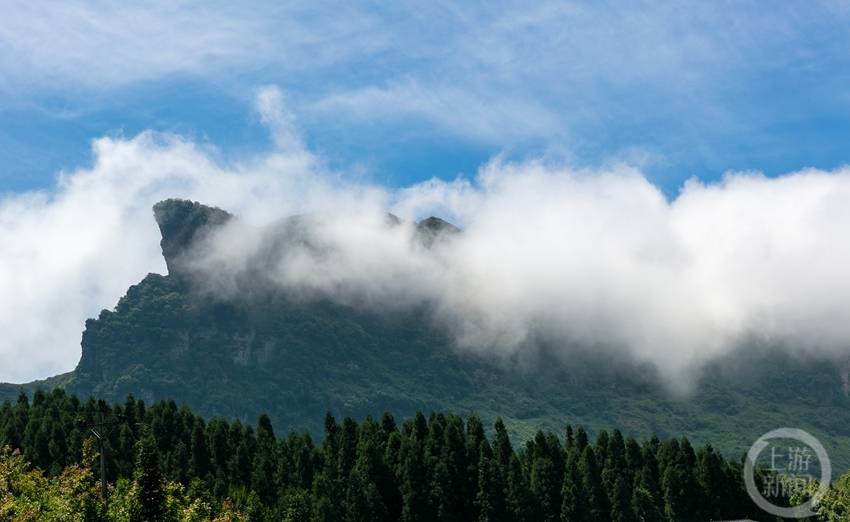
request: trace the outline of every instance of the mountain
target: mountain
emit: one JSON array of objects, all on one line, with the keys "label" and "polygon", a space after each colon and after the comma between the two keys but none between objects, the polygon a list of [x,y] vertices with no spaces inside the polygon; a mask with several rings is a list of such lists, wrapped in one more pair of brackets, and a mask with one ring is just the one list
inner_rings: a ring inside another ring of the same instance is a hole
[{"label": "mountain", "polygon": [[[498,361],[457,351],[451,336],[434,325],[425,306],[401,307],[393,313],[379,312],[372,308],[318,298],[305,299],[261,284],[249,294],[223,298],[196,289],[190,252],[219,227],[238,219],[224,211],[188,201],[167,200],[153,207],[169,275],[150,274],[128,290],[115,307],[86,322],[80,362],[72,373],[25,385],[0,385],[0,398],[13,399],[20,390],[57,386],[79,395],[91,395],[111,401],[122,401],[129,393],[148,402],[168,397],[190,405],[199,413],[253,421],[260,412],[268,412],[280,430],[306,430],[320,435],[324,410],[361,418],[388,410],[405,415],[434,410],[479,414],[488,424],[501,415],[513,437],[525,441],[538,429],[560,431],[565,422],[584,425],[592,432],[615,427],[635,436],[684,434],[699,442],[710,442],[730,455],[741,455],[764,432],[783,426],[806,428],[823,442],[838,468],[850,468],[850,405],[847,366],[828,359],[799,359],[759,346],[717,362],[704,372],[691,395],[676,397],[658,384],[653,368],[591,354],[578,354],[569,362],[549,360],[544,353],[535,362]],[[309,242],[310,217],[284,219],[264,240],[279,245],[264,252],[267,258],[291,241]],[[446,237],[462,237],[463,231],[436,217],[418,222],[416,237],[427,249]],[[388,216],[388,227],[400,223],[397,217]]]}]

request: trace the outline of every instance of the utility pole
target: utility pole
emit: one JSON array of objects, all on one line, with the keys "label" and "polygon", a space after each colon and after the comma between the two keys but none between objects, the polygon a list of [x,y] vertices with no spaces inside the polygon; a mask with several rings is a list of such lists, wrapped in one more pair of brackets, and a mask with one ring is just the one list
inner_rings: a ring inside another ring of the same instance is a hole
[{"label": "utility pole", "polygon": [[118,424],[124,420],[119,416],[114,416],[108,419],[105,416],[102,410],[99,413],[98,420],[88,426],[92,434],[97,438],[100,456],[101,495],[105,506],[107,505],[108,497],[108,491],[106,477],[106,453],[105,440],[111,427]]}]

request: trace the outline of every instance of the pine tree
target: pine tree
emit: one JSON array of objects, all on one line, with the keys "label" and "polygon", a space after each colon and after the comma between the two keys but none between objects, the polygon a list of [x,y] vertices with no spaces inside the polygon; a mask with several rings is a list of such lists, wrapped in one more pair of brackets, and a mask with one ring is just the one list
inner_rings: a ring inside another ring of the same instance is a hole
[{"label": "pine tree", "polygon": [[251,485],[251,469],[253,457],[253,447],[254,443],[253,432],[252,428],[244,428],[237,419],[231,428],[231,439],[235,444],[235,452],[228,463],[230,481],[232,485],[247,487]]},{"label": "pine tree", "polygon": [[127,477],[132,475],[134,463],[132,457],[135,452],[135,445],[137,441],[136,436],[132,427],[128,422],[123,422],[118,429],[118,439],[116,460],[117,462],[117,472],[119,476]]},{"label": "pine tree", "polygon": [[494,432],[493,447],[494,455],[499,465],[502,469],[503,473],[507,471],[509,463],[513,454],[513,449],[505,426],[501,418],[497,418],[494,425]]},{"label": "pine tree", "polygon": [[631,505],[632,489],[632,478],[626,462],[626,446],[620,431],[615,429],[607,440],[607,453],[602,472],[603,486],[607,492],[611,511],[610,515],[613,522],[633,522]]},{"label": "pine tree", "polygon": [[632,497],[630,503],[632,512],[635,519],[639,522],[663,522],[664,518],[659,507],[658,499],[654,496],[646,486],[641,476],[637,478],[632,491]]},{"label": "pine tree", "polygon": [[453,416],[445,421],[445,427],[442,431],[443,441],[440,447],[440,452],[433,464],[432,490],[435,502],[437,518],[442,521],[465,521],[464,504],[468,494],[465,474],[466,470],[466,453],[464,440],[462,432],[462,423],[459,418]]},{"label": "pine tree", "polygon": [[[656,455],[657,446],[650,441],[646,441],[641,448],[641,460],[643,465],[638,472],[640,483],[647,491],[654,500],[657,505],[660,505],[661,496],[659,467]],[[637,482],[638,477],[634,478]]]},{"label": "pine tree", "polygon": [[226,474],[227,470],[228,462],[231,452],[229,429],[227,423],[220,419],[215,419],[209,423],[210,439],[210,451],[212,458],[212,463],[216,476],[219,471]]},{"label": "pine tree", "polygon": [[609,491],[610,513],[610,520],[613,522],[634,522],[633,510],[631,506],[632,494],[632,487],[627,481],[625,474],[621,472],[613,480]]},{"label": "pine tree", "polygon": [[158,522],[166,520],[166,514],[164,480],[161,472],[156,443],[151,433],[145,433],[139,440],[136,446],[136,463],[135,482],[136,504],[131,516],[131,522]]},{"label": "pine tree", "polygon": [[579,426],[576,433],[576,438],[575,443],[578,454],[581,455],[589,443],[587,433],[583,427]]},{"label": "pine tree", "polygon": [[[352,418],[346,417],[343,421],[342,429],[340,431],[339,444],[337,462],[338,469],[337,473],[339,478],[343,482],[347,480],[353,468],[356,459],[357,443],[357,424]],[[345,486],[343,483],[340,490],[344,490]]]},{"label": "pine tree", "polygon": [[351,522],[378,522],[386,520],[386,512],[380,492],[377,486],[370,476],[367,470],[355,466],[350,476],[345,503],[345,520]]},{"label": "pine tree", "polygon": [[609,511],[606,493],[603,488],[599,469],[593,447],[587,445],[582,453],[579,467],[579,471],[582,479],[582,494],[586,499],[588,510],[589,520],[607,520],[609,517]]},{"label": "pine tree", "polygon": [[276,440],[270,418],[264,413],[259,417],[256,438],[256,447],[252,467],[251,486],[263,502],[269,503],[275,495],[278,489],[275,479],[277,457],[276,452]]},{"label": "pine tree", "polygon": [[564,476],[562,484],[562,501],[560,515],[561,522],[591,522],[590,511],[584,491],[582,478],[579,469],[578,458],[574,451],[570,453],[566,463]]},{"label": "pine tree", "polygon": [[427,426],[423,417],[420,412],[409,426],[409,432],[403,439],[400,454],[400,487],[402,495],[402,520],[406,522],[423,521],[429,521],[434,519],[429,501],[429,490],[428,471],[426,467],[424,452],[425,437],[427,436]]},{"label": "pine tree", "polygon": [[664,499],[664,515],[670,522],[693,520],[696,515],[696,499],[699,493],[699,489],[693,474],[696,459],[690,443],[685,439],[680,442],[674,439],[662,446],[665,464],[662,476],[661,487]]},{"label": "pine tree", "polygon": [[341,505],[344,499],[344,493],[339,488],[337,457],[339,452],[340,429],[333,416],[330,412],[326,412],[324,424],[325,434],[321,452],[322,458],[321,469],[313,483],[313,492],[314,502],[310,520],[328,522],[342,520]]},{"label": "pine tree", "polygon": [[519,459],[515,453],[511,457],[505,487],[506,491],[505,496],[505,510],[507,519],[518,522],[532,521],[535,510],[533,498]]},{"label": "pine tree", "polygon": [[466,473],[468,488],[472,493],[466,503],[465,512],[467,520],[473,520],[478,518],[478,510],[475,504],[475,496],[479,489],[479,478],[480,476],[478,466],[480,462],[482,445],[486,443],[486,438],[483,425],[479,417],[473,415],[468,418],[466,425],[466,435],[465,439],[467,468]]},{"label": "pine tree", "polygon": [[557,472],[555,464],[549,455],[541,454],[534,458],[532,463],[530,483],[531,491],[539,506],[539,520],[548,521],[556,520],[560,517],[561,507],[560,493],[561,485],[561,478]]},{"label": "pine tree", "polygon": [[701,495],[700,487],[695,474],[697,463],[696,454],[690,442],[686,437],[682,437],[680,448],[681,448],[681,461],[680,466],[684,471],[684,481],[685,517],[690,520],[694,519],[698,516],[700,493]]},{"label": "pine tree", "polygon": [[398,431],[396,423],[393,415],[389,412],[384,412],[381,419],[381,429],[383,433],[385,441],[389,437],[391,433]]},{"label": "pine tree", "polygon": [[299,434],[291,433],[283,445],[284,450],[279,461],[278,482],[282,485],[288,484],[303,489],[310,489],[316,473],[318,458],[318,452],[308,434]]},{"label": "pine tree", "polygon": [[492,522],[504,520],[503,486],[499,482],[498,466],[488,446],[483,451],[482,449],[478,467],[479,471],[478,490],[475,499],[475,503],[478,513],[477,521],[481,522]]},{"label": "pine tree", "polygon": [[401,517],[402,509],[402,495],[399,485],[402,474],[401,461],[401,457],[402,435],[396,430],[391,432],[388,438],[384,454],[384,460],[387,472],[387,476],[382,487],[382,495],[384,499],[387,511],[387,517],[391,520],[397,520]]},{"label": "pine tree", "polygon": [[633,488],[637,476],[640,472],[644,463],[640,445],[637,442],[634,438],[630,437],[626,440],[625,447],[625,473],[626,479]]},{"label": "pine tree", "polygon": [[380,449],[380,436],[378,427],[371,419],[367,419],[361,426],[356,449],[356,459],[349,476],[345,505],[345,519],[352,522],[369,521],[380,521],[386,519],[386,510],[379,485],[386,473]]},{"label": "pine tree", "polygon": [[208,477],[210,470],[210,460],[205,427],[203,421],[199,419],[193,424],[191,439],[191,466],[193,475],[197,478],[204,480]]},{"label": "pine tree", "polygon": [[714,519],[721,518],[726,477],[724,472],[722,459],[714,450],[711,445],[707,445],[697,453],[697,463],[695,473],[695,477],[700,488],[697,516],[702,519]]},{"label": "pine tree", "polygon": [[188,483],[188,479],[190,474],[190,461],[191,457],[188,449],[184,441],[179,441],[171,453],[167,454],[167,459],[168,479],[172,481],[184,484]]}]

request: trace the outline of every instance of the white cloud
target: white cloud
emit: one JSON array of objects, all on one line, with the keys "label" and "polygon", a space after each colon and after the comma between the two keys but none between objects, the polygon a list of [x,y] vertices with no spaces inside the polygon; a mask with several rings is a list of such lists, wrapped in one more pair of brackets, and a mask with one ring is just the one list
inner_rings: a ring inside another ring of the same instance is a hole
[{"label": "white cloud", "polygon": [[271,133],[276,147],[280,153],[305,154],[304,145],[296,125],[294,114],[285,108],[283,92],[276,86],[266,86],[259,89],[256,94],[256,106],[262,122]]},{"label": "white cloud", "polygon": [[[325,218],[317,236],[331,248],[332,255],[315,259],[310,252],[294,250],[269,269],[272,279],[288,287],[364,303],[434,301],[438,306],[437,321],[454,332],[461,348],[502,356],[526,352],[542,338],[568,358],[570,347],[587,346],[624,353],[656,364],[671,382],[682,384],[688,371],[753,337],[804,352],[846,353],[850,339],[845,299],[850,292],[850,246],[843,240],[850,225],[850,168],[829,172],[807,170],[772,179],[749,173],[730,174],[718,184],[688,183],[672,202],[634,168],[616,166],[594,172],[535,162],[509,164],[497,158],[482,168],[476,180],[432,181],[396,190],[352,182],[323,168],[321,161],[301,146],[279,91],[271,88],[258,91],[258,111],[273,131],[283,125],[283,147],[240,164],[222,165],[214,159],[218,154],[179,137],[145,133],[130,139],[102,138],[93,144],[94,166],[64,174],[55,190],[7,196],[0,204],[0,368],[0,379],[20,381],[71,369],[79,356],[78,342],[84,319],[114,304],[127,287],[150,271],[164,271],[150,206],[167,197],[190,198],[233,211],[252,224],[269,223],[279,217],[308,211]],[[411,246],[408,227],[387,232],[382,215],[388,208],[408,219],[434,214],[450,217],[465,229],[462,237],[430,253]],[[223,234],[218,240],[213,277],[226,287],[228,272],[250,258],[258,236]]]},{"label": "white cloud", "polygon": [[[669,378],[688,376],[688,369],[737,348],[739,343],[754,338],[801,351],[846,352],[850,346],[850,325],[843,319],[843,298],[850,288],[847,277],[850,248],[840,238],[850,224],[850,214],[845,203],[850,197],[850,169],[835,172],[805,171],[774,179],[748,174],[732,174],[716,186],[690,182],[672,203],[637,171],[622,169],[605,172],[575,172],[532,164],[504,165],[496,163],[484,169],[479,204],[464,205],[460,211],[467,226],[466,240],[457,243],[463,284],[448,286],[457,301],[474,312],[457,314],[462,332],[472,332],[472,345],[490,337],[526,339],[542,332],[552,338],[626,351],[658,365]],[[458,310],[450,295],[450,311]]]},{"label": "white cloud", "polygon": [[533,101],[520,99],[507,99],[503,96],[484,97],[480,94],[458,88],[441,86],[427,87],[409,79],[405,81],[393,82],[384,87],[370,87],[331,95],[317,102],[311,109],[327,115],[340,115],[361,120],[381,120],[395,122],[412,117],[422,119],[457,135],[479,141],[493,143],[511,143],[534,137],[555,140],[564,140],[562,124],[553,113]]}]

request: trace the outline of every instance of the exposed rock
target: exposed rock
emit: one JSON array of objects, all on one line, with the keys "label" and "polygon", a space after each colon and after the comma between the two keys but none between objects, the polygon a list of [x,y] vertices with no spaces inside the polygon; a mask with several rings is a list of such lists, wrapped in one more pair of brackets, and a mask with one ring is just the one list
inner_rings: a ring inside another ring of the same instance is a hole
[{"label": "exposed rock", "polygon": [[160,243],[169,274],[174,275],[180,272],[180,257],[192,247],[195,242],[204,238],[211,230],[228,222],[233,216],[227,212],[218,208],[206,206],[199,203],[178,199],[169,199],[157,203],[153,208],[154,215],[161,232],[162,238]]},{"label": "exposed rock", "polygon": [[448,238],[461,233],[461,229],[450,223],[437,217],[431,216],[416,223],[416,235],[423,245],[429,248],[439,239]]}]

